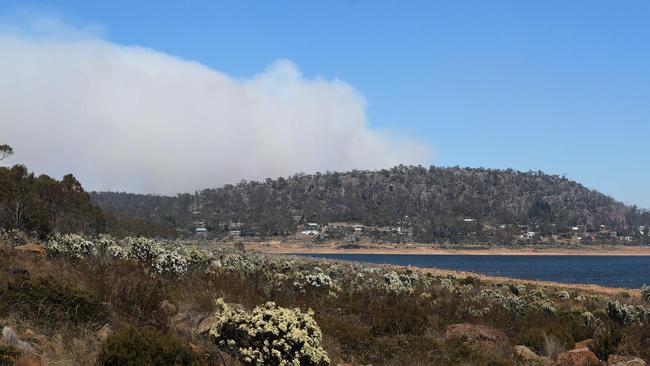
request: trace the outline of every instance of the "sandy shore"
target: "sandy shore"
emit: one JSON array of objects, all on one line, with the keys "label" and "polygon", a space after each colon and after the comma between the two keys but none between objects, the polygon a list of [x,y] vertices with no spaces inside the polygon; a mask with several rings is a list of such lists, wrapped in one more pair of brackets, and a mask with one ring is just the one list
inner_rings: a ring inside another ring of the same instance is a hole
[{"label": "sandy shore", "polygon": [[318,244],[304,243],[286,243],[278,241],[244,243],[247,251],[271,253],[294,254],[397,254],[424,255],[533,255],[537,256],[554,255],[579,256],[650,256],[650,247],[628,246],[592,246],[564,248],[543,248],[537,247],[509,248],[478,246],[459,249],[441,248],[424,245],[409,245],[399,247],[393,244],[361,244],[359,248],[342,248],[335,243]]}]

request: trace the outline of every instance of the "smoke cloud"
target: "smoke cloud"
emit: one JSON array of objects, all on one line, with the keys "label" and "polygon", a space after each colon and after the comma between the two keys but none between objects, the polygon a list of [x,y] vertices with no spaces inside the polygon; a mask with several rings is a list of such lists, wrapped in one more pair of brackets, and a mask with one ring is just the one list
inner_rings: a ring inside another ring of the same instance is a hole
[{"label": "smoke cloud", "polygon": [[89,189],[175,194],[250,179],[285,176],[298,172],[384,168],[399,164],[419,164],[428,161],[430,150],[426,145],[368,127],[366,115],[366,101],[360,93],[344,81],[303,77],[297,66],[288,60],[278,60],[258,74],[246,79],[238,79],[200,64],[142,47],[118,45],[94,36],[66,29],[62,38],[46,24],[45,31],[36,35],[5,28],[0,33],[0,141],[12,145],[16,152],[10,163],[25,163],[30,169],[59,177],[71,171]]}]

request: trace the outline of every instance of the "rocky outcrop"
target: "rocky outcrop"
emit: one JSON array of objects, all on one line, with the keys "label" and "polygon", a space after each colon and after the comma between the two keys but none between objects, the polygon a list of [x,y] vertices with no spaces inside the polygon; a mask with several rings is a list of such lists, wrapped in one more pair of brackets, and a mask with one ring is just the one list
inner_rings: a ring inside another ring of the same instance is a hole
[{"label": "rocky outcrop", "polygon": [[557,360],[557,365],[562,366],[599,366],[606,365],[602,361],[598,359],[596,355],[587,348],[580,348],[565,352],[559,354]]},{"label": "rocky outcrop", "polygon": [[518,345],[514,347],[514,352],[518,359],[522,361],[522,365],[528,365],[532,366],[533,365],[548,366],[553,365],[553,362],[547,357],[540,356],[538,355],[527,347],[522,345]]},{"label": "rocky outcrop", "polygon": [[593,345],[594,341],[593,339],[586,339],[579,342],[575,343],[574,349],[590,348],[588,347],[591,345]]},{"label": "rocky outcrop", "polygon": [[632,356],[610,355],[607,362],[607,366],[647,366],[647,363],[643,360],[637,357]]},{"label": "rocky outcrop", "polygon": [[45,257],[47,253],[46,249],[40,245],[32,243],[27,244],[15,247],[14,250],[24,253],[26,253],[42,257]]}]

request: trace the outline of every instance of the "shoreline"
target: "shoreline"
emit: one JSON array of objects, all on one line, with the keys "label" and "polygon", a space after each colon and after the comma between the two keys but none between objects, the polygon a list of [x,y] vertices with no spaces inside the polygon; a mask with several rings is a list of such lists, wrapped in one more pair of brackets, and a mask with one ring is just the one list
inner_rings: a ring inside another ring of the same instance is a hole
[{"label": "shoreline", "polygon": [[527,256],[650,256],[650,246],[604,246],[561,248],[547,248],[533,247],[515,248],[487,247],[447,248],[436,248],[420,246],[405,247],[399,248],[393,245],[377,244],[362,246],[358,248],[341,248],[331,244],[318,245],[285,243],[271,241],[267,242],[243,242],[247,251],[265,253],[288,254],[383,254],[406,255],[469,255],[484,256],[488,255],[507,256],[514,256],[518,255]]},{"label": "shoreline", "polygon": [[[475,277],[480,279],[482,283],[497,284],[523,284],[531,286],[546,287],[574,291],[615,296],[624,293],[628,294],[633,298],[641,298],[640,289],[636,288],[617,287],[613,287],[601,285],[580,283],[567,283],[543,280],[527,279],[512,277],[489,275],[476,272],[448,269],[376,263],[370,263],[357,260],[353,260],[333,258],[322,258],[306,257],[315,260],[336,263],[347,263],[351,262],[364,265],[374,266],[396,270],[407,270],[417,271],[423,273],[430,273],[436,276],[453,276],[458,278]],[[315,251],[308,253],[303,250],[302,252],[298,251],[290,252],[268,251],[263,253],[272,254],[284,255],[301,254],[331,254],[329,253],[318,253]],[[358,251],[354,254],[367,254]],[[337,251],[338,254],[343,254],[343,251]],[[397,254],[395,253],[381,253],[384,254]],[[551,254],[537,254],[540,255],[553,255]]]}]

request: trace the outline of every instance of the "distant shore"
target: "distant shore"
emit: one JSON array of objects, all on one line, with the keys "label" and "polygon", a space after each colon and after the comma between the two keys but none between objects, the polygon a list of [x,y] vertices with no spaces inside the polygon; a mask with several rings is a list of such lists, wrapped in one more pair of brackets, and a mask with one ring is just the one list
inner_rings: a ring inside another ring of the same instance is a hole
[{"label": "distant shore", "polygon": [[567,256],[650,256],[650,246],[607,246],[599,245],[564,248],[552,247],[547,248],[537,247],[507,248],[509,247],[467,246],[460,248],[433,247],[425,245],[412,245],[378,244],[374,243],[360,244],[356,247],[343,247],[335,243],[318,244],[306,243],[287,243],[273,240],[260,242],[244,242],[247,251],[284,254],[394,254],[417,255],[515,255],[542,256],[558,255]]}]

